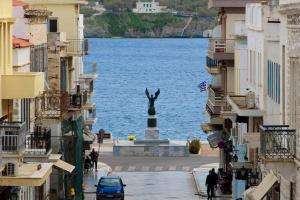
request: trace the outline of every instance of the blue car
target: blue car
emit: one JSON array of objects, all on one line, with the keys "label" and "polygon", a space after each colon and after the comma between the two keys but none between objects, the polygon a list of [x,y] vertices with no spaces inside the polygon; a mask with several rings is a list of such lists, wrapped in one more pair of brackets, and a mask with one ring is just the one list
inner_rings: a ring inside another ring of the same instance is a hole
[{"label": "blue car", "polygon": [[97,187],[96,194],[97,200],[108,200],[106,199],[112,200],[110,199],[119,200],[124,200],[124,187],[127,185],[123,184],[123,183],[121,178],[117,176],[105,176],[101,177],[98,183],[99,184],[94,186]]}]

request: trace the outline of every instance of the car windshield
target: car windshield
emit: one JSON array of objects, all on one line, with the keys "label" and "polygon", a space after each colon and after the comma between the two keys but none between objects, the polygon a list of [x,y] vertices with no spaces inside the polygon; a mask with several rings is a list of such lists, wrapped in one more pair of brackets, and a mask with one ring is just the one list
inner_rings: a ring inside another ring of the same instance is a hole
[{"label": "car windshield", "polygon": [[110,187],[121,186],[120,180],[118,179],[101,179],[100,181],[100,185],[103,187]]}]

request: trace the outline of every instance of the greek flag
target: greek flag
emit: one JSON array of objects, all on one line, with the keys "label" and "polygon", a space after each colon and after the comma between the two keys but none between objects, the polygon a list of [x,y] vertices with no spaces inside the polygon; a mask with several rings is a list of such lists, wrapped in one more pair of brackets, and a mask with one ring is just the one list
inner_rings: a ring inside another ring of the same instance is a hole
[{"label": "greek flag", "polygon": [[200,90],[200,92],[205,92],[207,90],[207,86],[206,81],[201,82],[198,86],[198,87]]}]

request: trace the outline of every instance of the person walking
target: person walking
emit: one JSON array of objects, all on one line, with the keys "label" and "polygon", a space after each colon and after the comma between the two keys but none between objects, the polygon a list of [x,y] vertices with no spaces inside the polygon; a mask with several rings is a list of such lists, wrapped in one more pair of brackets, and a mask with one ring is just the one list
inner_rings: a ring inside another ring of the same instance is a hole
[{"label": "person walking", "polygon": [[214,190],[213,197],[216,197],[216,194],[218,182],[218,177],[217,173],[216,173],[214,168],[212,168],[211,172],[212,170],[212,174],[214,178],[215,183],[214,188],[215,186]]},{"label": "person walking", "polygon": [[216,181],[214,176],[212,172],[212,170],[210,170],[208,176],[207,174],[206,182],[207,192],[208,200],[212,200],[214,193],[214,188],[216,184]]},{"label": "person walking", "polygon": [[99,157],[98,151],[97,153],[93,147],[91,154],[90,152],[90,156],[91,158],[94,168],[95,166],[95,170],[97,173],[97,169],[98,155]]},{"label": "person walking", "polygon": [[90,156],[86,156],[86,157],[84,161],[84,165],[85,173],[88,173],[89,169],[90,169],[91,163],[92,162],[90,158],[88,157]]}]

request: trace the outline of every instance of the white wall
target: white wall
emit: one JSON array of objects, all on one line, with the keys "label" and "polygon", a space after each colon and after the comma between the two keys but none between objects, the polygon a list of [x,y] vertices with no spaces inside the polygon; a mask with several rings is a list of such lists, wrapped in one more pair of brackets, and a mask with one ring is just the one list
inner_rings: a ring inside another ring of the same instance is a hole
[{"label": "white wall", "polygon": [[235,37],[235,22],[239,20],[244,20],[245,18],[245,14],[234,14],[229,13],[225,15],[228,17],[227,18],[226,23],[226,38],[229,39],[234,39]]},{"label": "white wall", "polygon": [[235,94],[240,95],[245,95],[247,91],[248,85],[246,79],[247,81],[247,74],[248,76],[247,69],[247,42],[243,40],[244,41],[238,41],[236,42],[235,55],[235,64],[234,68],[235,68],[234,74],[235,80],[234,85],[235,83]]},{"label": "white wall", "polygon": [[28,65],[30,62],[30,47],[26,47],[28,48],[17,48],[13,49],[13,66],[21,66]]}]

